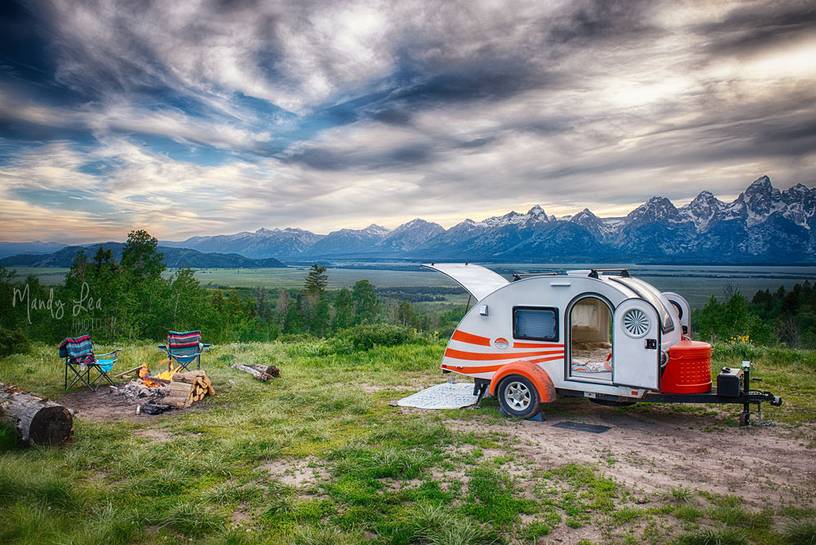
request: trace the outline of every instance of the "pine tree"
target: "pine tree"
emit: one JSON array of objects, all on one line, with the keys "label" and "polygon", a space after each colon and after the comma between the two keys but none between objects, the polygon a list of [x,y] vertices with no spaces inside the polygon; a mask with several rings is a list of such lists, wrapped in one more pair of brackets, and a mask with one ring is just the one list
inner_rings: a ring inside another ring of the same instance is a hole
[{"label": "pine tree", "polygon": [[313,264],[305,280],[304,291],[310,297],[316,298],[325,292],[327,286],[328,280],[326,272],[326,268],[318,264]]}]

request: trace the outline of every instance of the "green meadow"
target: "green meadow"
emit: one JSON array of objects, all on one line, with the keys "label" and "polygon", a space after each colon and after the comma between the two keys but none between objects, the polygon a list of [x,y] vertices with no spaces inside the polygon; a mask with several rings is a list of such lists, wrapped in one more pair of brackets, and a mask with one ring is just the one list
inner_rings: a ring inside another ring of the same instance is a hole
[{"label": "green meadow", "polygon": [[[215,347],[203,361],[218,393],[190,409],[149,417],[94,418],[92,412],[77,413],[73,440],[62,448],[20,447],[8,429],[0,435],[0,544],[132,544],[191,543],[214,544],[430,544],[441,545],[558,543],[669,544],[813,544],[816,534],[813,488],[803,494],[812,475],[800,475],[781,488],[768,488],[767,498],[749,493],[762,485],[762,475],[729,491],[712,487],[692,458],[673,458],[675,480],[650,489],[638,485],[667,468],[651,457],[661,441],[650,436],[693,434],[700,447],[713,442],[721,445],[707,454],[715,468],[738,463],[735,452],[753,457],[751,442],[785,442],[791,457],[813,456],[816,383],[816,354],[812,351],[758,348],[747,345],[718,345],[714,368],[751,358],[764,387],[786,397],[783,408],[766,408],[766,417],[776,424],[743,430],[735,427],[738,408],[640,405],[626,408],[599,407],[584,400],[560,400],[544,409],[544,423],[516,422],[501,415],[492,399],[476,410],[426,411],[399,409],[389,402],[444,380],[437,366],[445,343],[431,340],[353,350],[331,341],[300,337],[269,343],[228,344]],[[58,399],[62,397],[62,366],[51,346],[36,344],[32,352],[0,359],[0,381]],[[156,369],[162,359],[153,344],[125,345],[120,370],[147,362]],[[266,384],[228,367],[235,362],[276,364],[283,376]],[[554,428],[549,423],[563,418],[609,423],[614,429],[598,436]],[[67,399],[93,395],[104,403],[107,393],[71,393]],[[615,443],[620,433],[636,439],[621,449]],[[640,471],[634,482],[626,477],[633,471]],[[767,480],[774,472],[762,465]]]}]

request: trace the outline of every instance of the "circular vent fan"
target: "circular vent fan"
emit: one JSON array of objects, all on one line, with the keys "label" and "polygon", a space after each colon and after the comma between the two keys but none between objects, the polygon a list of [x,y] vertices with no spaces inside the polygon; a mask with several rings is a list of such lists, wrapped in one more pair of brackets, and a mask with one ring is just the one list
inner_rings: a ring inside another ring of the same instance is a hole
[{"label": "circular vent fan", "polygon": [[642,310],[635,308],[627,311],[623,317],[623,326],[628,335],[636,338],[645,336],[650,328],[650,319]]}]

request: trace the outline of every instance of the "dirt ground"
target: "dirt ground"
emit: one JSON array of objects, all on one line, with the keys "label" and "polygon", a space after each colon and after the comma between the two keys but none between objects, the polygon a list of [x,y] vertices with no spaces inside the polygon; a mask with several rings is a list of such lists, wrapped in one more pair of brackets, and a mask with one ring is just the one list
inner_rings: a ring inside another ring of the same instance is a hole
[{"label": "dirt ground", "polygon": [[174,409],[159,415],[136,414],[137,406],[145,402],[145,399],[139,402],[131,401],[121,395],[115,394],[109,387],[103,386],[93,392],[83,389],[67,393],[60,398],[59,402],[72,411],[77,418],[97,422],[109,422],[122,421],[141,422],[147,419],[159,419],[171,417],[182,412],[199,409],[196,405],[189,408]]},{"label": "dirt ground", "polygon": [[[509,420],[495,424],[486,424],[473,420],[448,420],[447,425],[456,431],[493,432],[505,436],[515,455],[543,470],[568,462],[593,464],[644,501],[675,488],[738,495],[749,505],[760,507],[770,504],[777,506],[794,503],[802,507],[816,505],[816,425],[796,427],[761,425],[743,428],[723,424],[723,420],[709,415],[625,410],[600,406],[583,400],[562,400],[545,409],[543,422]],[[558,428],[552,425],[565,421],[598,424],[611,427],[607,432],[597,433]],[[728,417],[736,421],[738,409],[734,409]]]}]

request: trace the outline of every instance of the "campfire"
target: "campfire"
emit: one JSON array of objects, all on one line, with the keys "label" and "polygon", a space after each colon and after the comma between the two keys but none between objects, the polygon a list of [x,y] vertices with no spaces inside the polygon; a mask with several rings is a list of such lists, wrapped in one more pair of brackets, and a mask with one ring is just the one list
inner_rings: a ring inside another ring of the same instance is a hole
[{"label": "campfire", "polygon": [[151,414],[157,414],[173,408],[185,408],[209,395],[215,395],[215,391],[209,378],[203,370],[183,371],[179,366],[152,376],[147,364],[143,364],[137,370],[137,377],[115,391],[131,400],[141,403],[136,411]]},{"label": "campfire", "polygon": [[161,378],[161,377],[154,378],[150,376],[150,370],[147,364],[143,363],[138,372],[138,378],[141,382],[143,386],[150,389],[163,387],[166,384],[156,379]]}]

